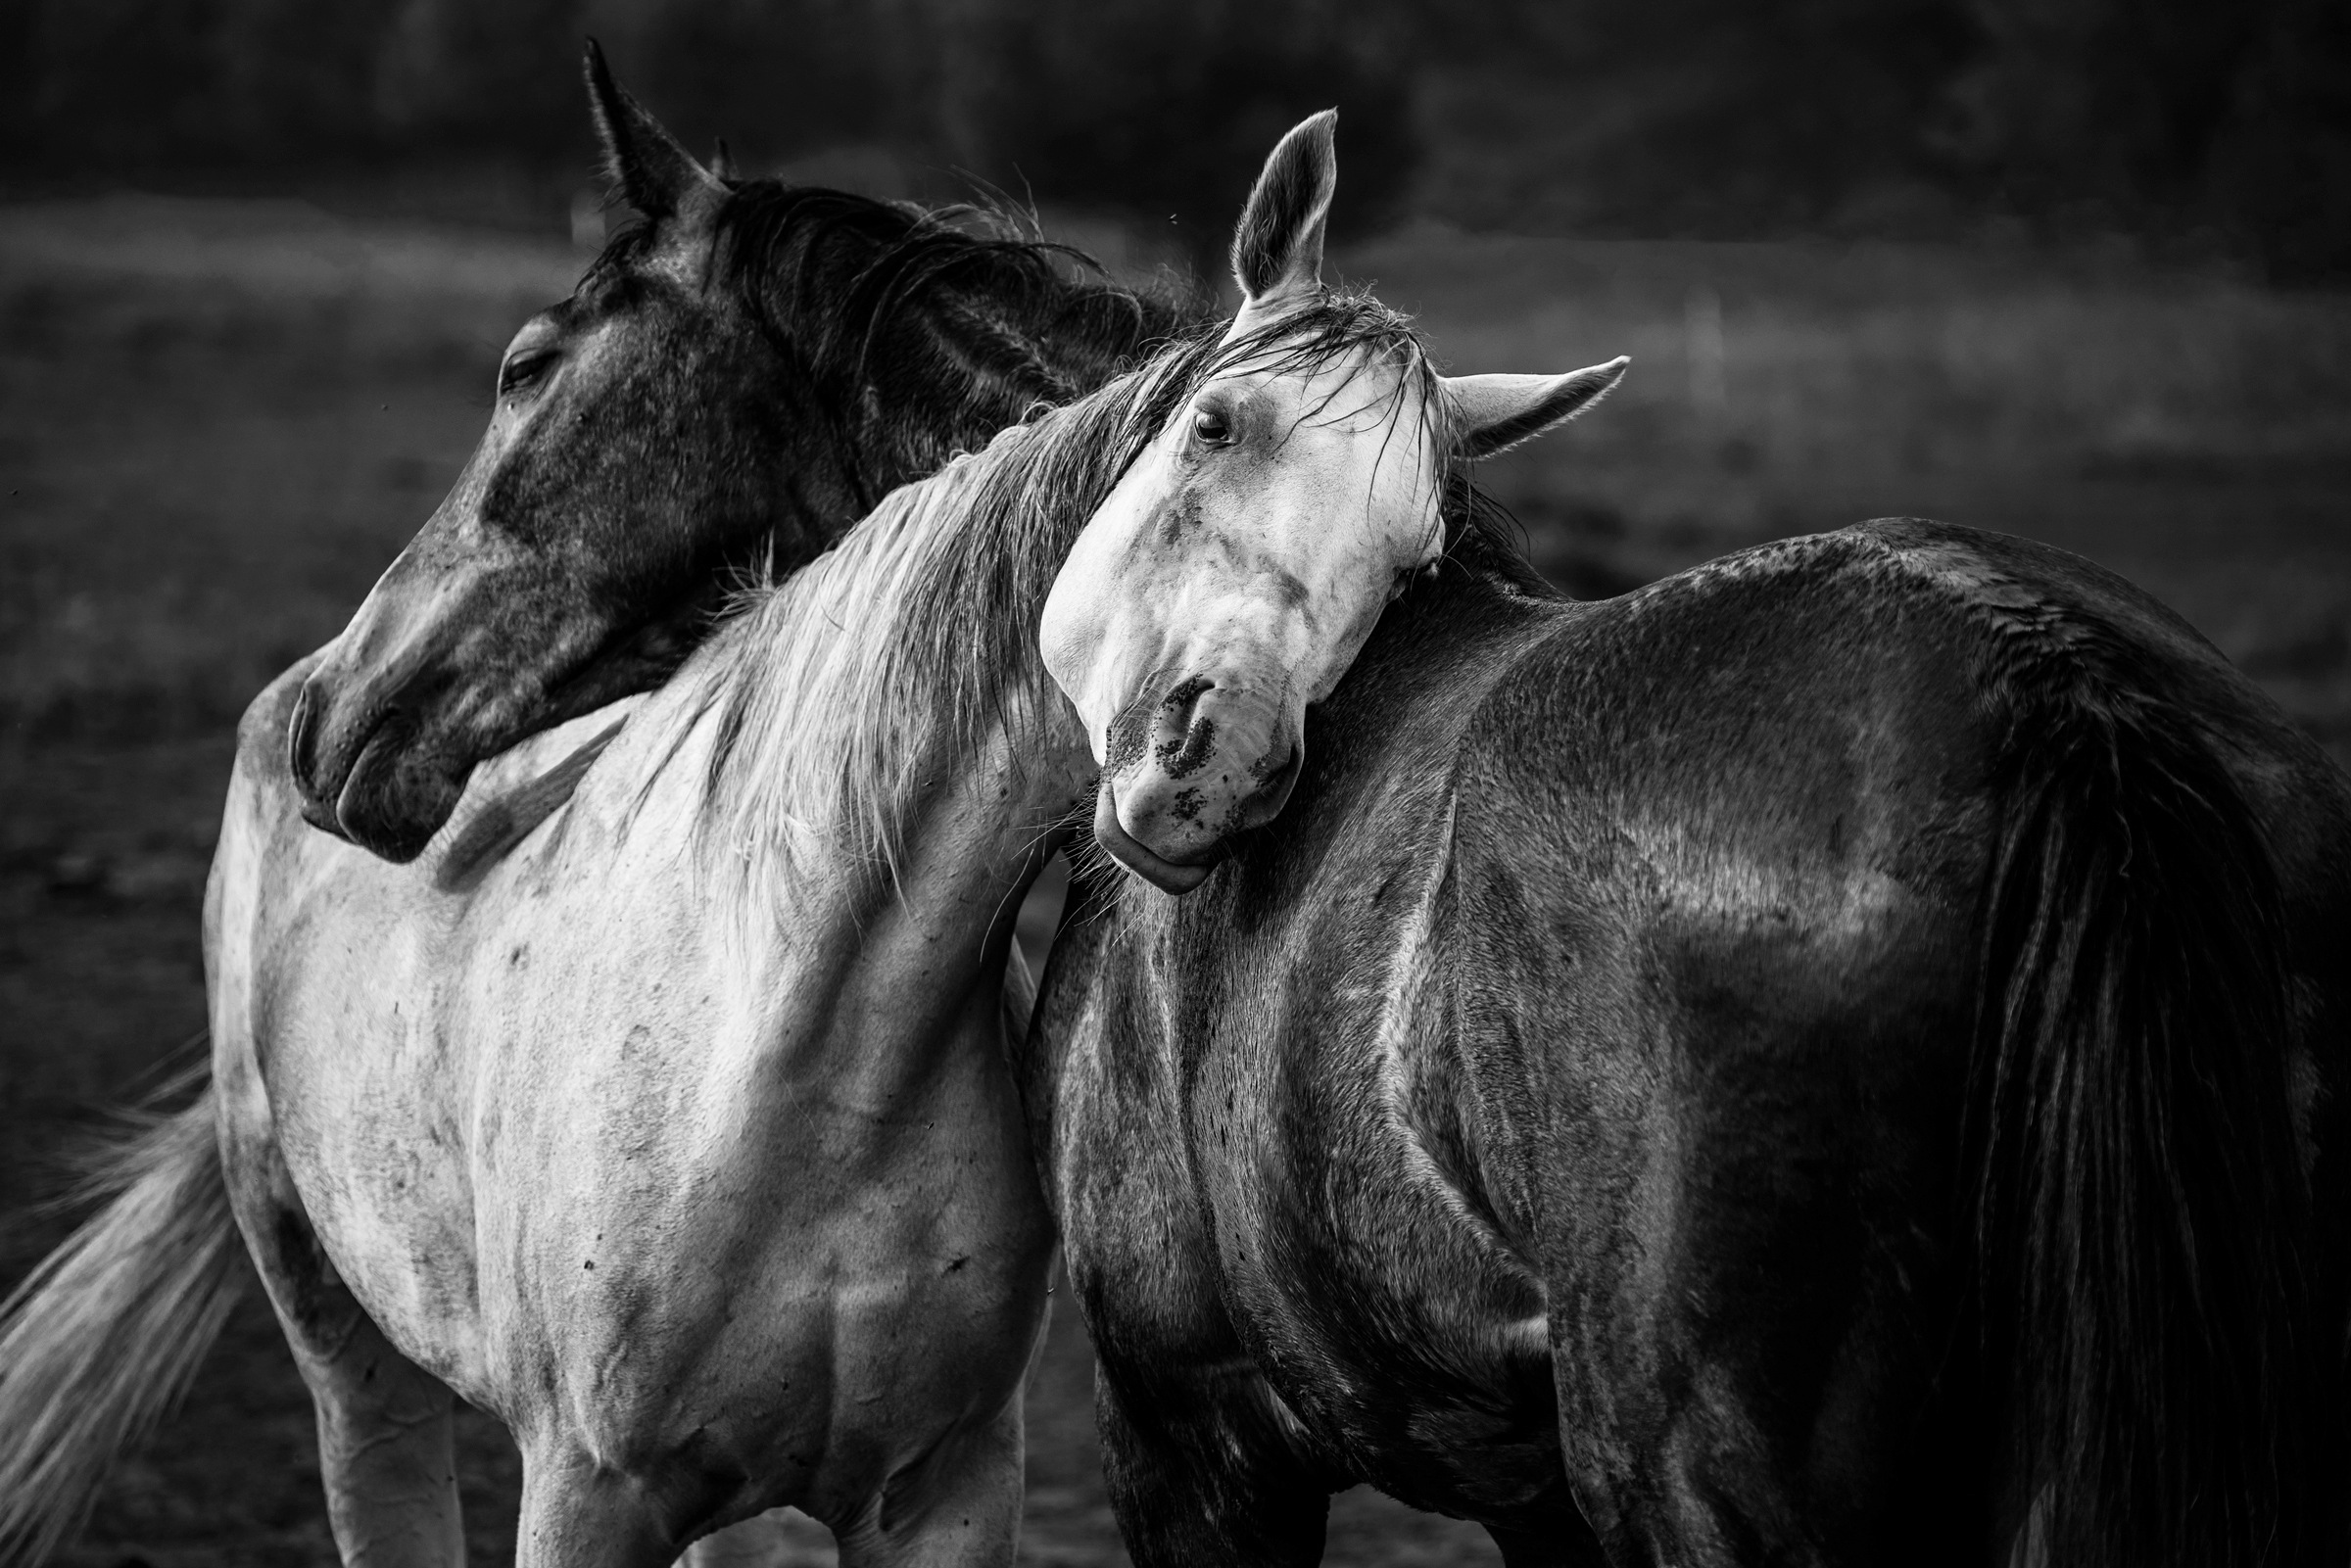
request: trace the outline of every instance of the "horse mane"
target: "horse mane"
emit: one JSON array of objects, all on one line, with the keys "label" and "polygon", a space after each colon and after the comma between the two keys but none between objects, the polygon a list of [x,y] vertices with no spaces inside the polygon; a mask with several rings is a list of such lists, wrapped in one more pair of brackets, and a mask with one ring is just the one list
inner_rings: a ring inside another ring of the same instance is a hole
[{"label": "horse mane", "polygon": [[[908,814],[938,755],[965,756],[1002,733],[1017,758],[1044,739],[1056,701],[1034,641],[1045,599],[1077,538],[1140,452],[1206,379],[1237,365],[1310,371],[1354,354],[1400,360],[1407,376],[1434,377],[1405,317],[1362,294],[1332,294],[1227,342],[1206,328],[1173,340],[1143,364],[1069,404],[1042,408],[929,478],[896,489],[832,550],[783,584],[751,590],[679,681],[690,686],[677,709],[673,753],[693,727],[711,725],[697,822],[737,872],[736,896],[755,906],[762,890],[846,865],[851,876],[895,880]],[[1515,557],[1503,513],[1480,498],[1425,397],[1420,433],[1448,464],[1440,515],[1454,538],[1504,567]]]},{"label": "horse mane", "polygon": [[[1087,255],[1072,247],[1042,239],[1015,214],[972,203],[933,209],[761,179],[737,186],[716,219],[731,280],[756,314],[824,297],[818,319],[790,322],[814,346],[817,362],[864,373],[881,332],[898,312],[952,292],[972,324],[1004,323],[1098,339],[1106,327],[1123,342],[1146,341],[1199,315],[1198,303],[1170,285],[1140,290],[1117,283]],[[1017,371],[1037,378],[1039,388],[1067,399],[1079,394],[1033,347],[1019,357]],[[794,286],[779,299],[776,286],[789,272]]]},{"label": "horse mane", "polygon": [[[731,295],[759,332],[811,380],[817,405],[832,412],[861,511],[895,485],[932,472],[960,446],[976,443],[1034,403],[1067,404],[1203,318],[1203,301],[1167,274],[1155,286],[1131,287],[1111,279],[1093,260],[1072,247],[1043,240],[1021,214],[975,204],[934,208],[764,178],[731,183],[711,221],[710,280]],[[596,266],[624,270],[657,243],[652,225],[617,235]]]}]

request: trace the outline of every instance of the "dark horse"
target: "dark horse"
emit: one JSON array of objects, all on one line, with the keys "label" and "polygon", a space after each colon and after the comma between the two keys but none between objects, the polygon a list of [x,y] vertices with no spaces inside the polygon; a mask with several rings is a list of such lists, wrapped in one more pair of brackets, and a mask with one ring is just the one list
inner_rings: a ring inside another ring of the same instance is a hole
[{"label": "dark horse", "polygon": [[[1045,655],[1104,762],[1096,838],[1178,901],[1128,878],[1064,927],[1031,1033],[1031,1126],[1048,1150],[1068,1266],[1099,1352],[1098,1410],[1115,1505],[1137,1564],[1310,1564],[1319,1558],[1327,1493],[1358,1483],[1488,1526],[1511,1564],[2341,1564],[2345,1051],[2351,1035],[2351,786],[2310,740],[2181,619],[2113,575],[2049,547],[1923,521],[1888,521],[1759,547],[1600,604],[1563,601],[1539,583],[1473,501],[1459,402],[1392,314],[1319,286],[1320,225],[1332,179],[1327,127],[1309,121],[1275,153],[1234,242],[1247,332],[1271,347],[1198,386],[1095,514],[1042,614]],[[1338,594],[1384,591],[1392,556],[1333,579],[1328,551],[1374,529],[1410,541],[1441,517],[1451,547],[1383,617],[1325,702],[1306,709],[1354,626]],[[1355,464],[1318,446],[1319,514],[1285,515],[1272,475],[1298,458],[1297,384],[1347,372]],[[1380,463],[1450,478],[1415,494],[1377,479]]]},{"label": "dark horse", "polygon": [[412,859],[449,816],[474,764],[534,732],[662,681],[702,639],[727,594],[761,573],[784,576],[828,546],[888,491],[982,444],[1035,404],[1073,399],[1197,314],[1185,302],[1112,285],[1058,246],[970,233],[913,207],[769,180],[733,181],[705,169],[619,88],[591,44],[587,75],[617,193],[646,218],[614,238],[570,298],[525,324],[504,356],[491,425],[455,488],[309,676],[287,743],[310,821],[391,860]]},{"label": "dark horse", "polygon": [[[571,299],[530,324],[505,358],[493,423],[461,481],[333,649],[287,672],[249,709],[206,914],[215,1072],[197,1101],[122,1150],[106,1174],[117,1198],[29,1277],[0,1314],[0,1560],[36,1559],[74,1526],[119,1446],[170,1403],[246,1277],[240,1227],[319,1408],[321,1464],[340,1544],[354,1561],[444,1561],[461,1550],[449,1469],[450,1377],[522,1420],[525,1448],[603,1422],[639,1436],[713,1398],[728,1415],[691,1433],[653,1511],[684,1539],[725,1501],[729,1438],[791,1443],[792,1424],[755,1416],[779,1391],[772,1361],[730,1359],[744,1341],[851,1348],[909,1312],[928,1326],[864,1358],[844,1401],[886,1385],[832,1431],[921,1436],[944,1404],[925,1370],[1013,1392],[1011,1515],[1017,1516],[1017,1387],[1044,1288],[1048,1234],[1004,1071],[991,986],[1028,998],[1001,960],[970,986],[889,984],[890,1005],[946,1012],[950,1024],[904,1026],[926,1050],[892,1054],[881,1007],[840,1006],[862,1034],[842,1105],[892,1071],[951,1104],[951,1116],[860,1118],[826,1142],[789,1095],[779,1133],[721,1151],[744,1197],[701,1209],[694,1181],[640,1182],[638,1197],[736,1227],[852,1303],[823,1334],[777,1328],[826,1292],[795,1295],[672,1214],[597,1229],[576,1214],[608,1199],[628,1162],[711,1161],[710,1117],[649,1117],[625,1140],[599,1122],[665,1083],[716,1088],[717,1119],[753,1114],[762,1097],[711,1077],[712,1029],[664,1015],[681,1070],[666,1076],[635,1031],[615,1090],[567,1113],[624,1003],[544,967],[534,989],[504,990],[569,944],[589,944],[600,978],[677,980],[687,961],[654,945],[648,887],[614,901],[600,866],[571,888],[623,927],[607,939],[575,915],[528,940],[490,944],[513,880],[534,874],[515,846],[570,798],[602,741],[557,732],[490,764],[457,826],[413,864],[386,865],[304,827],[285,763],[290,744],[304,811],[389,856],[415,857],[448,816],[473,766],[523,735],[658,680],[710,631],[712,606],[758,569],[785,578],[899,482],[986,438],[1038,400],[1073,398],[1177,324],[1176,307],[1109,285],[1047,245],[972,235],[912,209],[764,181],[728,183],[702,169],[615,87],[592,52],[589,78],[620,189],[649,219],[607,249]],[[607,1319],[564,1295],[594,1282],[620,1304],[638,1402],[608,1381],[553,1418],[558,1386],[483,1350],[528,1342],[539,1305],[574,1349]],[[960,1325],[916,1290],[880,1288],[928,1222],[981,1234],[943,1279],[968,1297],[1012,1282]],[[588,1479],[540,1462],[536,1521],[598,1534],[592,1511],[544,1500],[640,1478],[607,1449]],[[494,1212],[568,1250],[593,1236],[603,1267],[521,1268],[522,1291],[500,1291],[520,1249],[483,1236]],[[790,964],[728,964],[725,984],[797,999],[794,1071],[825,1037]],[[834,989],[879,953],[888,912],[865,920],[857,959],[821,967]],[[925,1474],[898,1476],[890,1526],[952,1466],[936,1453]],[[535,1116],[560,1123],[538,1166],[518,1130]],[[666,1355],[736,1367],[697,1387]],[[607,1518],[600,1549],[650,1550]],[[654,1279],[640,1298],[621,1290],[634,1257]],[[1008,1543],[1001,1487],[983,1535]],[[690,887],[682,927],[714,935]],[[851,1214],[829,1182],[887,1212]]]}]

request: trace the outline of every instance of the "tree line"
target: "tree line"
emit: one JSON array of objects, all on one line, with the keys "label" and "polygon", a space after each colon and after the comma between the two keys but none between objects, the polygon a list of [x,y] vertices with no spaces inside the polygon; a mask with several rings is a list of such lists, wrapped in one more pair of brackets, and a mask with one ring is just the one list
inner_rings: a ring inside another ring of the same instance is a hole
[{"label": "tree line", "polygon": [[863,143],[996,184],[1217,234],[1277,130],[1313,108],[1339,105],[1348,172],[1339,223],[1361,229],[1418,214],[1472,227],[1601,234],[1766,235],[1799,231],[1948,232],[1995,218],[2045,230],[2107,229],[2235,251],[2289,280],[2351,275],[2351,6],[2337,0],[20,0],[0,13],[0,165],[15,187],[53,183],[481,154],[558,167],[588,154],[574,68],[580,36],[597,33],[639,94],[694,136],[724,134],[755,161]]}]

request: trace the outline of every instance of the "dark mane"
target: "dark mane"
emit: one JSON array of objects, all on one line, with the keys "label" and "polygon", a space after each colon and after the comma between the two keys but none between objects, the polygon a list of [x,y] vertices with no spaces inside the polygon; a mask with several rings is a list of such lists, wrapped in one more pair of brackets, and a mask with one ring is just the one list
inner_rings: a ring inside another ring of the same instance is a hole
[{"label": "dark mane", "polygon": [[894,486],[933,471],[957,450],[973,450],[1033,404],[1071,402],[1201,318],[1200,304],[1173,285],[1141,289],[1122,286],[1080,251],[1022,233],[1009,215],[972,207],[934,209],[766,179],[734,185],[714,220],[711,279],[732,294],[760,331],[810,377],[819,404],[833,413],[866,510]]}]

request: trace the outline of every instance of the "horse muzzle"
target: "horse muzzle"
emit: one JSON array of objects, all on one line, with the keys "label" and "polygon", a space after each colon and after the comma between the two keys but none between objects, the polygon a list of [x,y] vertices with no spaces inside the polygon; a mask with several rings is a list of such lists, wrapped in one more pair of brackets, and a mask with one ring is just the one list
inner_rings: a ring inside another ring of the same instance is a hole
[{"label": "horse muzzle", "polygon": [[286,731],[286,762],[307,822],[391,862],[412,861],[455,809],[472,759],[454,757],[446,736],[457,682],[452,658],[453,629],[468,623],[448,612],[461,600],[445,591],[422,590],[394,566],[304,683]]},{"label": "horse muzzle", "polygon": [[288,765],[306,822],[397,864],[415,859],[456,807],[468,767],[452,768],[437,749],[426,744],[413,710],[401,702],[340,691],[332,670],[323,668],[305,682],[287,731]]},{"label": "horse muzzle", "polygon": [[1136,700],[1110,727],[1095,820],[1096,841],[1119,862],[1164,890],[1178,895],[1200,885],[1234,834],[1270,822],[1285,806],[1303,754],[1302,722],[1284,699],[1195,675]]}]

